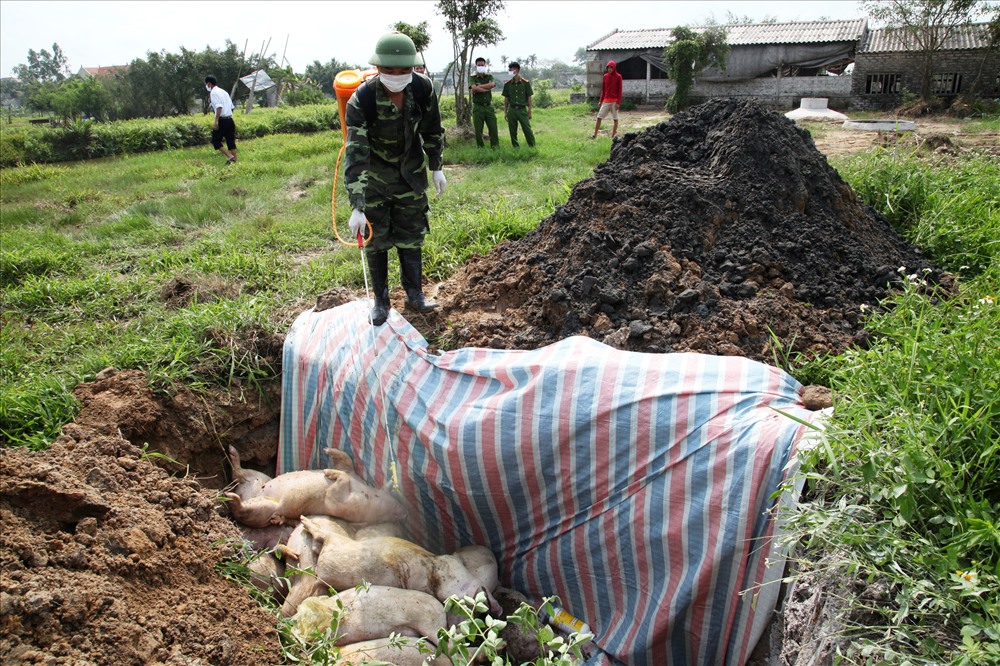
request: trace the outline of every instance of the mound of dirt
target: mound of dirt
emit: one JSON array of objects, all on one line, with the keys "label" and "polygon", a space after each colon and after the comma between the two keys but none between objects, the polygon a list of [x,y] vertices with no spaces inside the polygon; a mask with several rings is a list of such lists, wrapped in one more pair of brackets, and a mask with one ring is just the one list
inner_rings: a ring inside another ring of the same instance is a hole
[{"label": "mound of dirt", "polygon": [[0,584],[0,653],[4,664],[100,664],[108,666],[151,664],[218,665],[279,664],[280,660],[275,617],[257,605],[240,586],[221,577],[213,568],[225,553],[224,541],[242,537],[236,525],[219,514],[215,493],[204,490],[196,480],[176,478],[154,464],[142,450],[120,437],[98,435],[88,429],[70,424],[61,440],[42,453],[20,448],[0,448],[0,519],[3,525],[0,559],[3,575]]},{"label": "mound of dirt", "polygon": [[473,260],[440,287],[441,316],[452,326],[446,338],[448,347],[536,348],[572,335],[588,335],[620,349],[648,352],[693,351],[773,362],[773,336],[790,350],[812,354],[838,353],[866,337],[858,322],[862,305],[875,306],[901,278],[898,268],[943,279],[876,211],[864,205],[815,147],[810,135],[780,114],[746,101],[714,100],[638,133],[627,134],[612,147],[610,158],[575,186],[568,201],[524,238],[506,243]]}]

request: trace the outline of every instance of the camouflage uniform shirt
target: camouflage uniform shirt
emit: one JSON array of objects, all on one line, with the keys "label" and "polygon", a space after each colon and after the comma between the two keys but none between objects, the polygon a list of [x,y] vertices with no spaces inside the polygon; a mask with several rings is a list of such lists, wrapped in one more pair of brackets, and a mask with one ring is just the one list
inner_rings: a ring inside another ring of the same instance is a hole
[{"label": "camouflage uniform shirt", "polygon": [[441,170],[443,165],[442,155],[444,130],[442,126],[437,98],[431,85],[425,108],[421,108],[414,96],[413,86],[428,83],[417,80],[420,74],[415,74],[414,79],[405,89],[401,110],[394,105],[376,76],[372,84],[375,89],[375,116],[370,127],[358,97],[359,87],[348,101],[345,114],[347,129],[344,182],[352,208],[362,211],[366,209],[366,202],[385,201],[397,197],[420,199],[428,187],[427,170]]}]

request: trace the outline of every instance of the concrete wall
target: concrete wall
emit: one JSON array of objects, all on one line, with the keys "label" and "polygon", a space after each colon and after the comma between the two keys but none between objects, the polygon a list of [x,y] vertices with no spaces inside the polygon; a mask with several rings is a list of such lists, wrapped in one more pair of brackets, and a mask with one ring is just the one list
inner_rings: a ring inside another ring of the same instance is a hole
[{"label": "concrete wall", "polygon": [[[803,97],[829,98],[828,106],[832,109],[846,109],[850,107],[852,76],[814,76],[810,77],[761,78],[732,82],[696,82],[690,97],[695,104],[719,97],[730,97],[752,99],[765,106],[780,109],[797,109]],[[623,80],[623,96],[641,103],[662,103],[673,94],[675,87],[673,81],[667,79]]]},{"label": "concrete wall", "polygon": [[[858,54],[855,64],[851,94],[854,108],[873,110],[892,108],[898,106],[905,91],[919,96],[922,70],[919,54],[907,53],[893,53],[865,54]],[[988,54],[984,64],[982,51],[945,51],[935,55],[932,72],[946,74],[962,74],[960,93],[968,95],[974,93],[976,97],[1000,98],[1000,83],[997,79],[1000,74],[1000,53]],[[900,92],[876,94],[865,93],[868,76],[896,74],[900,75]],[[977,91],[971,90],[982,64],[982,75]]]},{"label": "concrete wall", "polygon": [[[880,110],[898,106],[902,97],[901,93],[875,94],[865,93],[867,76],[873,74],[901,74],[901,89],[919,95],[921,70],[919,55],[910,53],[858,54],[852,76],[774,77],[732,82],[696,82],[692,92],[692,102],[699,103],[715,97],[732,97],[753,99],[763,105],[778,109],[798,109],[802,97],[829,98],[829,108],[837,110]],[[934,73],[962,74],[962,93],[968,95],[983,62],[983,50],[941,52],[935,56]],[[623,96],[642,104],[662,104],[675,90],[671,79],[624,79]],[[1000,52],[987,55],[976,97],[1000,98]],[[599,98],[606,54],[590,52],[586,64],[586,98],[594,100]]]}]

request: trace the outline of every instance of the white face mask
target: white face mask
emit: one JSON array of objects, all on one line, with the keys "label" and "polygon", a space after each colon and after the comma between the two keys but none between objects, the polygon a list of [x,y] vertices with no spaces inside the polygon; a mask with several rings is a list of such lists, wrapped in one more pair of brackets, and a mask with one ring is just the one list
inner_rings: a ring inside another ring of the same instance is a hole
[{"label": "white face mask", "polygon": [[484,66],[476,66],[476,71],[478,74],[482,74],[486,73],[486,67]]},{"label": "white face mask", "polygon": [[212,88],[212,86],[206,84],[205,89],[206,87],[206,91],[211,92]]},{"label": "white face mask", "polygon": [[396,93],[403,91],[412,79],[412,74],[393,75],[379,73],[379,81],[391,92]]}]

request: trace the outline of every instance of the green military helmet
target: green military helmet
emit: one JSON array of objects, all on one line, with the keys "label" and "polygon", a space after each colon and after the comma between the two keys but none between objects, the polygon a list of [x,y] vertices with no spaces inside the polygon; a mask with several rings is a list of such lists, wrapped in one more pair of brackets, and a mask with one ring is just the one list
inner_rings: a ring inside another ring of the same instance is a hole
[{"label": "green military helmet", "polygon": [[373,65],[385,67],[411,67],[422,64],[412,39],[405,34],[394,32],[382,36],[377,42],[374,55],[368,60]]}]

